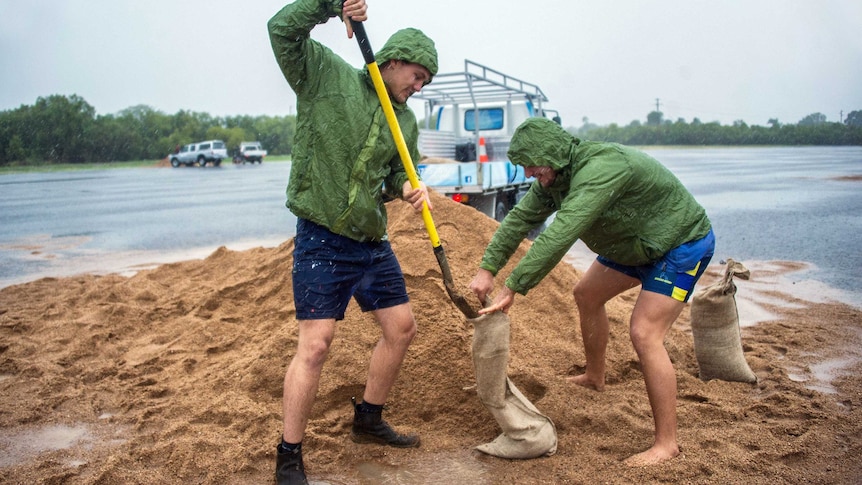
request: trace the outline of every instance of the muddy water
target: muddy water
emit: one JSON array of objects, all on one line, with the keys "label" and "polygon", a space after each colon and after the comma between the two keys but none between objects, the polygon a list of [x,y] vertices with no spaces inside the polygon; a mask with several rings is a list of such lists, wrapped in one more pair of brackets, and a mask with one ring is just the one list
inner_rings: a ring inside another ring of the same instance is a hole
[{"label": "muddy water", "polygon": [[[59,425],[53,425],[15,433],[8,433],[0,430],[0,447],[4,451],[0,455],[0,467],[12,466],[24,462],[35,454],[70,448],[83,442],[91,442],[94,438],[87,425],[80,424],[75,426]],[[72,458],[69,462],[69,466],[78,466],[82,464]]]}]

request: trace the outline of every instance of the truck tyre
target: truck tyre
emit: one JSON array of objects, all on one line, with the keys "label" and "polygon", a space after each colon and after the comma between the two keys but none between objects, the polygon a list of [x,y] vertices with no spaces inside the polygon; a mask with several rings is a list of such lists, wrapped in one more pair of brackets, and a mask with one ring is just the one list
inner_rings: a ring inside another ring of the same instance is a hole
[{"label": "truck tyre", "polygon": [[202,156],[199,156],[197,160],[199,164],[200,167],[205,167],[207,163],[206,158]]},{"label": "truck tyre", "polygon": [[180,165],[179,160],[176,158],[172,158],[171,161],[171,166],[174,168],[178,168]]},{"label": "truck tyre", "polygon": [[214,160],[213,164],[215,167],[219,167],[221,162],[221,159],[217,159],[215,160]]},{"label": "truck tyre", "polygon": [[498,201],[496,205],[495,212],[495,220],[501,223],[508,213],[509,209],[506,204],[502,201]]}]

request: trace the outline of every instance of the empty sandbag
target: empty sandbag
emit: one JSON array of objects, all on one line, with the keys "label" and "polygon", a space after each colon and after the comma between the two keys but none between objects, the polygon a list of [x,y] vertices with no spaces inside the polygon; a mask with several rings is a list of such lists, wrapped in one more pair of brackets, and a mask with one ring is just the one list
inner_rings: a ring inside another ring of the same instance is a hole
[{"label": "empty sandbag", "polygon": [[555,427],[551,419],[541,413],[515,386],[507,376],[509,350],[510,326],[509,317],[501,311],[469,320],[475,327],[472,350],[479,398],[495,419],[502,429],[502,433],[491,442],[477,446],[476,449],[490,455],[506,458],[526,459],[552,455],[556,452],[557,436]]}]

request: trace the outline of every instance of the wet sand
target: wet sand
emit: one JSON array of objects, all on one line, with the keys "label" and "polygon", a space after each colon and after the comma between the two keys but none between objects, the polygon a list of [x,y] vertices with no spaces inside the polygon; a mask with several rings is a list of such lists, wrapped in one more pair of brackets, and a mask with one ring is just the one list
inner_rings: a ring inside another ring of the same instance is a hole
[{"label": "wet sand", "polygon": [[[621,483],[646,482],[749,483],[859,483],[862,479],[862,310],[830,297],[831,290],[793,278],[806,265],[787,261],[743,262],[751,271],[751,281],[737,281],[744,353],[759,382],[752,384],[699,380],[688,309],[671,329],[666,345],[676,368],[681,456],[658,466],[632,469],[620,461],[651,446],[653,423],[638,363],[628,337],[627,322],[637,291],[628,292],[607,304],[612,326],[608,354],[608,385],[602,394],[569,385],[564,378],[581,371],[584,360],[571,288],[580,276],[579,264],[562,264],[512,308],[510,378],[558,428],[558,452],[552,457],[522,461],[504,460],[482,455],[471,449],[496,437],[499,429],[476,395],[470,350],[472,329],[448,298],[421,220],[404,203],[389,203],[391,238],[405,274],[419,330],[388,404],[387,421],[422,435],[422,448],[407,450],[355,445],[349,440],[350,397],[361,395],[368,358],[379,335],[372,319],[352,304],[332,346],[304,442],[307,470],[312,481],[340,484],[405,483]],[[134,274],[48,278],[0,289],[0,483],[155,484],[272,484],[275,445],[281,430],[281,392],[284,370],[295,349],[296,330],[290,281],[292,241],[276,247],[237,251],[221,248],[203,259],[164,264]],[[434,215],[456,282],[465,291],[497,223],[472,210],[435,195]],[[724,273],[719,260],[734,255],[718,255],[701,284],[706,285]],[[513,262],[529,247],[525,241]]]}]

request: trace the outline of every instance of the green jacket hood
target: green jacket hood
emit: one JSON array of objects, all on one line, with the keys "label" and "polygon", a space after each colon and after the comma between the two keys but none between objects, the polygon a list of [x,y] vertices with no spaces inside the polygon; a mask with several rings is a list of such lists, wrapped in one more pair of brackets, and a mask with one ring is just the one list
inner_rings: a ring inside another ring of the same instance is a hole
[{"label": "green jacket hood", "polygon": [[575,148],[579,141],[555,122],[549,119],[537,117],[533,117],[526,120],[517,128],[511,140],[508,156],[512,163],[526,167],[543,166],[548,166],[558,171],[569,165],[574,155]]},{"label": "green jacket hood", "polygon": [[381,64],[394,59],[422,65],[430,71],[432,78],[438,71],[438,58],[435,43],[420,30],[413,28],[405,28],[394,33],[375,56],[377,63]]}]

